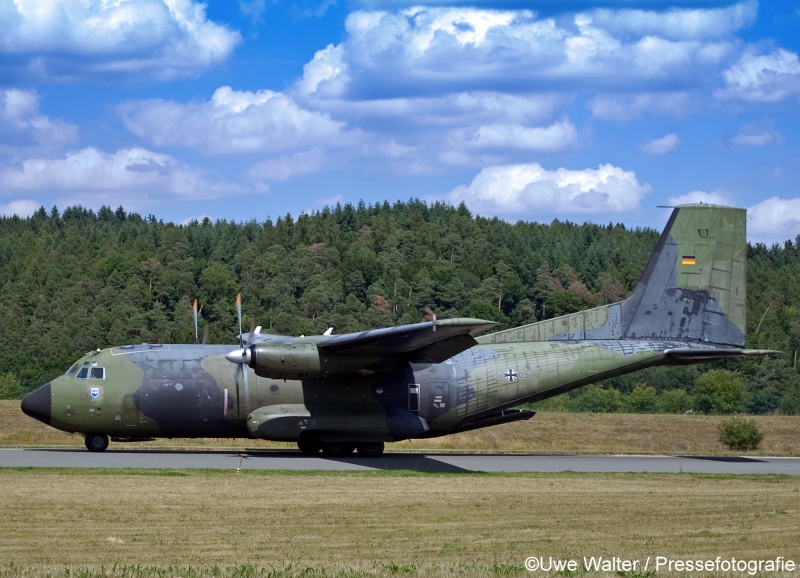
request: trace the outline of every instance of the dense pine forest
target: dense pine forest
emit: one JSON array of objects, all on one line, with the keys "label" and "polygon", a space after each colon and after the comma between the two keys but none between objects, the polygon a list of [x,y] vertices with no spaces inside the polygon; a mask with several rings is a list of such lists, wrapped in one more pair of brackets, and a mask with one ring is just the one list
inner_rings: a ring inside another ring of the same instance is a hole
[{"label": "dense pine forest", "polygon": [[[234,343],[237,332],[234,298],[241,291],[247,328],[251,319],[265,331],[294,335],[321,333],[330,326],[338,333],[430,319],[465,316],[496,320],[503,329],[623,299],[631,292],[658,238],[658,231],[607,224],[507,222],[473,216],[466,207],[412,200],[398,203],[339,205],[306,215],[240,223],[206,220],[180,225],[104,207],[96,212],[77,206],[48,212],[43,208],[27,219],[0,217],[0,397],[18,397],[58,375],[87,350],[129,343],[194,342],[191,302],[196,298],[201,304],[201,332],[208,326],[211,343]],[[800,376],[796,353],[800,346],[800,237],[781,246],[748,246],[748,346],[783,351],[767,359],[678,368],[657,368],[613,380],[551,401],[550,407],[598,411],[681,411],[702,406],[702,373],[710,369],[734,371],[742,389],[733,405],[737,411],[800,413]]]}]

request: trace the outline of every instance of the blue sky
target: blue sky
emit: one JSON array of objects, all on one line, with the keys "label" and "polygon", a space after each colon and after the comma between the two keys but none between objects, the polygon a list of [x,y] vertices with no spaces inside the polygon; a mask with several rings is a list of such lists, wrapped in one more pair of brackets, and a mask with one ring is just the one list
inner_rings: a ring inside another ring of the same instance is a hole
[{"label": "blue sky", "polygon": [[466,204],[475,213],[507,219],[611,222],[662,227],[668,212],[656,206],[699,201],[748,207],[750,241],[779,242],[800,235],[800,2],[466,2],[437,0],[426,5],[398,0],[255,0],[196,2],[189,0],[69,0],[0,2],[0,213],[26,215],[42,205],[116,206],[178,222],[199,218],[246,220],[309,212],[332,203],[420,198]]}]

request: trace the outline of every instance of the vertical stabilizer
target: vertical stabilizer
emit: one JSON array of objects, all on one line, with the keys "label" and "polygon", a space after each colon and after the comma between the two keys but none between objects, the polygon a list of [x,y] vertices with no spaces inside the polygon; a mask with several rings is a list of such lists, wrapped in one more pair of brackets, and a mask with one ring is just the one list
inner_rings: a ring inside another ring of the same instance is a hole
[{"label": "vertical stabilizer", "polygon": [[638,339],[703,342],[743,348],[745,341],[745,315],[746,211],[742,209],[702,204],[691,204],[675,208],[632,295],[624,301],[476,338],[479,343],[507,343],[541,341]]},{"label": "vertical stabilizer", "polygon": [[744,347],[745,337],[745,312],[746,210],[713,205],[697,204],[676,207],[631,297],[621,304],[622,338],[633,339],[639,338],[699,341]]}]

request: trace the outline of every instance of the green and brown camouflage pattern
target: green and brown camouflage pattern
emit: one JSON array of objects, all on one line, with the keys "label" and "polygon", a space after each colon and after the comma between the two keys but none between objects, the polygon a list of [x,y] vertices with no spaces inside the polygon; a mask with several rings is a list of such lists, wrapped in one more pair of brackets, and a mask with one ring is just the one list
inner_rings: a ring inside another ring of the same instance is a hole
[{"label": "green and brown camouflage pattern", "polygon": [[[536,401],[613,376],[667,363],[704,361],[744,353],[745,303],[745,210],[709,205],[687,205],[675,208],[635,290],[625,301],[473,339],[462,336],[435,350],[441,358],[449,346],[459,352],[438,363],[388,355],[382,363],[348,374],[322,375],[319,369],[308,379],[265,378],[246,365],[250,402],[245,398],[238,366],[225,359],[233,346],[209,345],[143,345],[115,347],[87,354],[68,372],[23,399],[24,411],[63,431],[108,435],[120,440],[162,437],[248,437],[287,441],[385,441],[436,436],[531,417],[532,412],[509,410],[523,402]],[[267,335],[261,341],[274,344],[310,343],[322,351],[327,339],[347,341],[345,336],[298,338]],[[76,379],[75,374],[83,367],[105,368],[104,379]]]}]

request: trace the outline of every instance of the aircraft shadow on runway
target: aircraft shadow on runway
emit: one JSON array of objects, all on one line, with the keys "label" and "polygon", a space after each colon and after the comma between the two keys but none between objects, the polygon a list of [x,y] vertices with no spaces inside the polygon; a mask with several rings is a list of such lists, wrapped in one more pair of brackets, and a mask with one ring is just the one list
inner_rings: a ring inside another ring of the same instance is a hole
[{"label": "aircraft shadow on runway", "polygon": [[753,458],[740,456],[711,456],[683,455],[681,456],[675,456],[681,458],[703,460],[712,461],[734,463],[765,463],[767,460]]},{"label": "aircraft shadow on runway", "polygon": [[437,460],[427,455],[417,454],[388,454],[375,458],[367,458],[352,456],[335,458],[322,455],[310,456],[295,452],[242,452],[245,459],[277,457],[331,461],[334,462],[367,467],[374,469],[387,471],[402,470],[437,473],[474,473],[473,471]]},{"label": "aircraft shadow on runway", "polygon": [[[408,470],[412,471],[436,473],[476,473],[472,470],[466,469],[435,459],[429,455],[400,453],[394,454],[388,454],[375,458],[364,458],[356,455],[338,458],[328,457],[321,454],[310,456],[297,451],[276,450],[254,451],[202,450],[167,450],[155,448],[151,449],[108,449],[104,454],[113,454],[188,455],[202,456],[207,455],[227,455],[233,457],[241,457],[248,462],[265,459],[267,460],[276,458],[315,461],[328,461],[367,467],[372,469],[390,471]],[[85,450],[70,448],[53,449],[31,448],[30,451],[86,454]],[[312,464],[308,469],[314,469]]]}]

